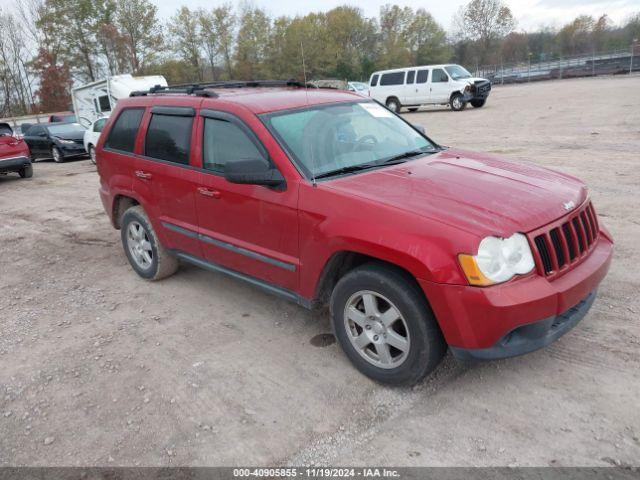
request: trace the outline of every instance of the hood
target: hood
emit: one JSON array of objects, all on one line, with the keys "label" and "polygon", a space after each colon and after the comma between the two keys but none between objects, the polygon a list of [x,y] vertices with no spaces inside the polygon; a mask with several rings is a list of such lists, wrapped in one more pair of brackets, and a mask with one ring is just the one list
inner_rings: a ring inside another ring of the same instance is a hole
[{"label": "hood", "polygon": [[84,138],[84,130],[80,131],[75,131],[57,135],[53,134],[51,134],[52,137],[59,138],[67,140],[72,140],[76,141],[83,140]]},{"label": "hood", "polygon": [[530,164],[507,161],[488,155],[453,149],[442,152],[398,165],[340,178],[326,183],[327,187],[374,202],[409,212],[447,224],[481,236],[490,235],[509,236],[516,232],[529,232],[568,214],[563,204],[572,201],[577,208],[587,197],[587,187],[576,178]]}]

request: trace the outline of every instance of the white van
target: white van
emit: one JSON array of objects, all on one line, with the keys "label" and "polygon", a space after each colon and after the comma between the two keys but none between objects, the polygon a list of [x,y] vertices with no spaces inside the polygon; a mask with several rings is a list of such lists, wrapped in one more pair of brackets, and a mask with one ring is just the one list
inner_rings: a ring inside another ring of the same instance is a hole
[{"label": "white van", "polygon": [[488,80],[474,77],[460,65],[452,64],[444,65],[431,65],[381,71],[372,73],[369,84],[370,97],[385,105],[394,112],[400,112],[401,108],[406,107],[411,111],[415,111],[422,105],[435,105],[448,104],[455,111],[463,110],[468,102],[477,109],[484,105],[491,90],[491,84]]}]

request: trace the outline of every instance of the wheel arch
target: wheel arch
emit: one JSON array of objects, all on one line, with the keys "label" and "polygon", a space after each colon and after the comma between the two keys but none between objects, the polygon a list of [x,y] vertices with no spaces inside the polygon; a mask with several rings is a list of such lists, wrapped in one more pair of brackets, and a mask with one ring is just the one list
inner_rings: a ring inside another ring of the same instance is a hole
[{"label": "wheel arch", "polygon": [[127,210],[133,206],[140,205],[140,202],[132,196],[124,194],[117,194],[114,198],[112,206],[112,221],[114,228],[119,230],[121,227],[121,221],[122,217]]}]

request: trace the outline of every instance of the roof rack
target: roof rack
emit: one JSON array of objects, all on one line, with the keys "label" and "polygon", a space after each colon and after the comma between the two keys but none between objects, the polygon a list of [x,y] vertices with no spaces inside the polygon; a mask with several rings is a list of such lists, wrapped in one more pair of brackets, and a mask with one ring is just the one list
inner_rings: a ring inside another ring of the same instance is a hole
[{"label": "roof rack", "polygon": [[218,94],[210,89],[239,88],[279,88],[286,87],[305,88],[304,84],[293,79],[289,80],[262,80],[240,81],[224,81],[186,84],[182,84],[170,86],[155,85],[146,91],[135,91],[130,93],[130,97],[143,96],[151,94],[182,94],[218,98]]}]

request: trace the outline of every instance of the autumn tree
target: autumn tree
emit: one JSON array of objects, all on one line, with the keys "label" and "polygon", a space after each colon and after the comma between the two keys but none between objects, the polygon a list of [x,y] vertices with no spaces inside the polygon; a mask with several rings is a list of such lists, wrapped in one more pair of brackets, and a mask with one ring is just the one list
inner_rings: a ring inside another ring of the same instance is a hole
[{"label": "autumn tree", "polygon": [[123,43],[128,60],[129,69],[134,73],[138,73],[144,71],[147,65],[152,64],[157,56],[159,48],[162,44],[162,32],[161,25],[157,17],[157,7],[147,0],[117,0],[116,7],[115,24]]},{"label": "autumn tree", "polygon": [[168,28],[171,38],[171,45],[178,56],[185,61],[194,77],[198,82],[203,80],[201,48],[201,41],[199,17],[198,12],[190,10],[187,6],[182,6],[179,10],[170,20]]},{"label": "autumn tree", "polygon": [[269,17],[264,10],[249,5],[245,5],[239,17],[239,27],[236,44],[235,65],[235,71],[239,78],[248,79],[253,79],[264,78],[268,72],[268,68],[265,62],[268,50],[271,22]]},{"label": "autumn tree", "polygon": [[489,60],[489,55],[494,44],[514,29],[516,25],[516,21],[509,7],[500,0],[473,0],[460,8],[454,20],[459,35],[463,38],[476,42],[480,62],[485,62]]},{"label": "autumn tree", "polygon": [[44,112],[51,112],[67,110],[71,102],[70,92],[72,85],[70,70],[67,64],[58,62],[51,52],[41,48],[33,63],[33,67],[38,74],[40,80],[40,84],[36,93],[40,100],[40,110]]},{"label": "autumn tree", "polygon": [[405,38],[412,57],[412,63],[418,65],[444,63],[449,61],[452,52],[450,46],[448,45],[446,32],[425,9],[421,8],[414,13],[405,33]]}]

